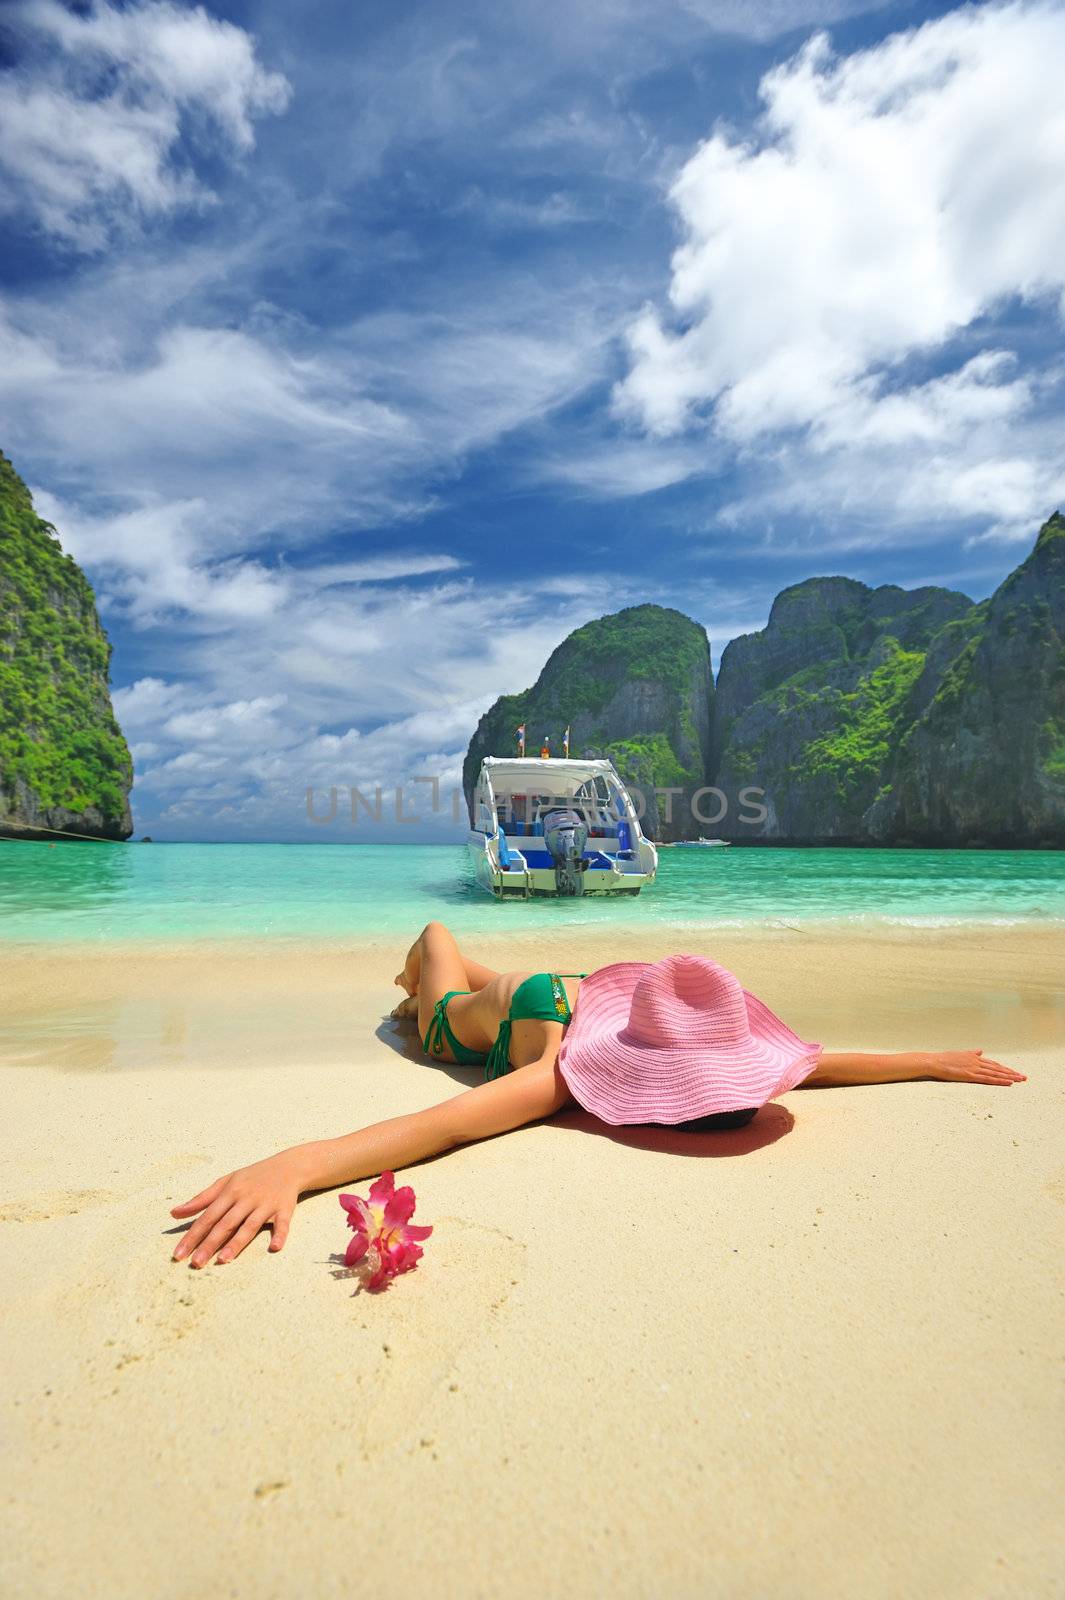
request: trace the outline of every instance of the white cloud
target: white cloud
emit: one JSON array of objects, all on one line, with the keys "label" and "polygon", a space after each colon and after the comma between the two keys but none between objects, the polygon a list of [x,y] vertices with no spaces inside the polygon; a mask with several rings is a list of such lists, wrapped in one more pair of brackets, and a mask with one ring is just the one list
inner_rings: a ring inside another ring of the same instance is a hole
[{"label": "white cloud", "polygon": [[112,700],[118,717],[124,729],[135,734],[156,726],[161,718],[177,704],[181,691],[178,685],[153,676],[148,676],[112,692]]},{"label": "white cloud", "polygon": [[417,412],[425,435],[447,434],[449,451],[460,452],[478,447],[574,398],[606,373],[607,347],[619,321],[612,291],[581,286],[573,293],[539,286],[530,281],[486,297],[459,318],[446,312],[390,313],[362,319],[351,329],[350,349],[367,381],[386,384],[397,403]]},{"label": "white cloud", "polygon": [[[291,574],[261,551],[296,551],[329,536],[333,544],[329,564],[313,568],[318,586],[389,581],[456,569],[458,559],[447,551],[398,551],[365,563],[357,554],[360,528],[385,525],[399,531],[435,503],[427,479],[455,474],[466,456],[569,401],[601,374],[617,313],[611,306],[598,318],[585,298],[531,287],[519,306],[504,294],[450,310],[367,317],[334,331],[328,341],[300,326],[257,319],[257,330],[145,323],[140,301],[110,296],[106,323],[92,315],[104,294],[99,283],[52,306],[31,295],[0,310],[0,407],[8,418],[4,446],[15,462],[32,461],[40,510],[60,529],[66,548],[87,567],[108,606],[121,608],[142,628],[173,612],[185,612],[205,626],[278,615],[288,601]],[[153,278],[146,296],[153,321],[166,316],[166,293]],[[348,530],[352,557],[336,545],[339,530]]]},{"label": "white cloud", "polygon": [[865,12],[889,9],[893,0],[681,0],[683,7],[715,30],[761,41],[767,41],[812,24],[823,25]]},{"label": "white cloud", "polygon": [[[173,676],[148,676],[114,693],[115,710],[133,748],[137,776],[134,798],[138,829],[224,833],[298,837],[306,833],[305,790],[315,788],[320,808],[331,786],[358,787],[369,796],[379,783],[385,792],[385,818],[394,817],[394,788],[405,786],[407,811],[416,801],[424,822],[451,829],[450,787],[460,783],[462,756],[478,717],[500,692],[522,689],[534,680],[547,656],[568,632],[600,610],[592,591],[572,580],[564,597],[528,593],[509,585],[443,580],[425,587],[323,589],[294,571],[284,611],[267,631],[247,619],[216,633],[183,638],[173,659]],[[441,784],[441,810],[433,816],[429,786],[412,784],[415,774],[435,775]],[[618,590],[619,606],[632,597]]]},{"label": "white cloud", "polygon": [[1025,413],[1033,403],[1033,382],[1028,376],[1011,376],[1017,364],[1012,352],[988,350],[970,359],[964,366],[941,377],[894,392],[884,392],[876,378],[857,379],[836,407],[829,407],[812,422],[812,444],[822,450],[861,444],[902,445],[915,443],[958,444],[974,428],[989,424],[1000,426]]},{"label": "white cloud", "polygon": [[338,562],[316,568],[303,568],[300,572],[301,580],[327,588],[351,584],[391,582],[398,579],[456,570],[464,564],[457,558],[444,554],[419,554],[412,552],[394,556],[372,557],[350,562]]},{"label": "white cloud", "polygon": [[235,745],[257,744],[274,732],[276,726],[274,715],[285,703],[284,694],[276,694],[175,713],[161,727],[161,734],[184,743],[222,741],[231,753]]},{"label": "white cloud", "polygon": [[464,563],[448,553],[401,553],[290,568],[283,558],[273,567],[256,560],[220,554],[216,522],[207,503],[199,499],[158,504],[143,503],[133,511],[90,517],[46,490],[35,487],[33,494],[38,513],[60,530],[63,549],[96,574],[108,610],[121,610],[136,626],[144,628],[173,613],[187,613],[201,627],[260,622],[278,614],[296,597],[358,585],[377,585],[460,570]]},{"label": "white cloud", "polygon": [[210,17],[202,7],[185,8],[164,0],[146,0],[120,8],[105,0],[77,13],[55,0],[15,0],[4,17],[22,51],[21,63],[0,75],[0,207],[29,212],[45,230],[81,251],[100,251],[116,227],[126,231],[147,216],[212,202],[212,192],[178,153],[183,133],[216,153],[246,154],[254,145],[254,118],[284,111],[290,92],[285,77],[260,66],[252,39],[241,27]]},{"label": "white cloud", "polygon": [[284,574],[255,561],[226,556],[211,548],[211,535],[217,526],[206,503],[200,499],[154,504],[146,500],[135,509],[108,516],[87,516],[47,491],[36,488],[33,495],[39,513],[60,529],[63,546],[74,558],[98,575],[109,608],[122,608],[136,625],[147,626],[168,613],[187,612],[198,618],[223,623],[242,619],[262,620],[280,609],[289,589]]},{"label": "white cloud", "polygon": [[534,230],[570,227],[575,224],[593,221],[598,213],[563,191],[556,191],[538,200],[527,200],[504,193],[487,193],[480,186],[471,186],[452,207],[454,214],[471,213],[509,233],[524,229]]},{"label": "white cloud", "polygon": [[577,447],[536,462],[535,467],[538,474],[578,487],[591,495],[607,499],[636,497],[656,492],[708,470],[710,466],[710,453],[703,441],[693,445],[687,441],[665,444],[656,441],[624,439]]},{"label": "white cloud", "polygon": [[[1065,286],[1065,217],[1059,178],[1065,167],[1065,122],[1059,110],[1059,62],[1065,58],[1065,9],[1044,3],[965,8],[848,57],[836,58],[823,34],[761,81],[765,110],[757,141],[746,142],[719,128],[687,162],[670,190],[684,236],[673,258],[669,319],[650,306],[630,325],[631,369],[615,394],[618,410],[661,438],[706,425],[741,449],[771,447],[774,435],[806,429],[812,451],[946,445],[977,424],[1025,421],[1033,398],[1029,379],[1014,376],[993,319],[1009,301],[1023,300],[1051,318]],[[908,385],[896,375],[906,358],[949,362],[952,342],[980,318],[989,319],[991,347],[954,371]],[[1058,457],[991,473],[1000,488],[985,506],[1009,518],[1024,506],[1024,482],[1033,490],[1058,474]],[[964,462],[961,472],[925,475],[941,492],[932,510],[979,516],[982,478]],[[1023,457],[1033,438],[1014,439]],[[1027,504],[1029,522],[1043,507]]]},{"label": "white cloud", "polygon": [[969,542],[988,540],[1030,544],[1037,527],[1052,510],[1065,503],[1065,441],[1061,429],[1062,375],[1051,372],[1010,377],[1014,363],[991,354],[973,359],[958,372],[862,407],[857,398],[835,422],[830,414],[805,435],[791,435],[775,443],[771,458],[755,454],[741,494],[717,513],[725,528],[760,529],[767,546],[777,553],[796,547],[795,522],[806,523],[817,532],[800,536],[798,543],[819,551],[916,545],[960,527]]}]

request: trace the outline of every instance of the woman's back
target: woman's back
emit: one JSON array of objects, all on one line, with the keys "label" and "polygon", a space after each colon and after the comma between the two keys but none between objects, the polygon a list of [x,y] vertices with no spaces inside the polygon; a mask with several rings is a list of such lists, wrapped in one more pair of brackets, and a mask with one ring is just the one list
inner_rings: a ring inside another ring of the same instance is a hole
[{"label": "woman's back", "polygon": [[[575,1006],[581,980],[579,976],[538,973],[520,970],[501,973],[472,994],[456,994],[449,1006],[449,1019],[458,1038],[470,1048],[488,1051],[495,1045],[504,1024],[510,1023],[510,1061],[515,1067],[538,1059],[560,1045],[565,1025]],[[551,983],[557,978],[557,988]]]}]

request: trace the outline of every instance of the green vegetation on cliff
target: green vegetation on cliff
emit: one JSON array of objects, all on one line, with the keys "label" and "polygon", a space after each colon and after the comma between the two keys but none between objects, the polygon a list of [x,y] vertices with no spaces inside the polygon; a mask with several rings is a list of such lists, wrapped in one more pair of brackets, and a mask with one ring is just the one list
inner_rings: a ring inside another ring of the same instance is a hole
[{"label": "green vegetation on cliff", "polygon": [[[572,720],[581,712],[593,714],[603,709],[616,689],[619,665],[623,665],[627,682],[654,681],[675,694],[685,695],[694,672],[700,671],[706,657],[706,634],[681,613],[655,605],[642,605],[596,619],[575,630],[550,656],[537,683],[537,690],[544,689],[558,716]],[[518,704],[537,692],[530,689],[525,696],[505,697]]]},{"label": "green vegetation on cliff", "polygon": [[1065,519],[1057,512],[1042,527],[1032,551],[986,602],[975,608],[948,653],[942,632],[934,642],[943,668],[935,692],[907,732],[897,755],[891,803],[878,808],[870,820],[880,838],[901,835],[924,842],[964,842],[973,838],[1005,844],[1065,844]]},{"label": "green vegetation on cliff", "polygon": [[[848,577],[810,579],[783,592],[774,603],[766,630],[733,640],[725,651],[719,678],[716,783],[733,798],[745,783],[765,790],[769,815],[761,837],[810,841],[866,838],[868,809],[890,792],[895,752],[940,679],[944,664],[962,648],[969,633],[974,604],[964,595],[933,587],[910,591],[889,584],[875,590]],[[733,836],[748,839],[751,831],[740,829]]]},{"label": "green vegetation on cliff", "polygon": [[1065,779],[1065,728],[1052,719],[1044,725],[1044,742],[1045,754],[1043,762],[1044,770],[1053,779]]},{"label": "green vegetation on cliff", "polygon": [[954,845],[977,839],[1005,844],[1065,843],[1065,519],[1057,513],[1044,525],[1030,554],[989,599],[975,605],[963,595],[933,587],[910,592],[891,585],[875,590],[847,578],[810,579],[783,592],[774,604],[767,629],[733,641],[725,651],[717,688],[716,783],[731,795],[746,781],[765,789],[768,816],[759,838],[795,841],[915,842]]},{"label": "green vegetation on cliff", "polygon": [[92,588],[74,561],[62,551],[54,529],[36,514],[28,490],[6,457],[0,454],[0,816],[33,824],[56,810],[77,816],[95,812],[102,821],[101,831],[128,834],[127,794],[133,777],[129,752],[111,708],[108,686],[110,646],[98,621]]},{"label": "green vegetation on cliff", "polygon": [[833,778],[840,801],[848,802],[856,789],[872,777],[877,778],[890,755],[912,691],[926,660],[925,652],[903,650],[894,639],[884,641],[885,659],[859,681],[851,692],[835,691],[836,727],[810,742],[804,753],[804,769],[812,776],[826,774]]},{"label": "green vegetation on cliff", "polygon": [[606,742],[601,753],[611,760],[619,773],[635,782],[659,788],[677,787],[701,781],[701,774],[681,765],[665,734],[648,735]]}]

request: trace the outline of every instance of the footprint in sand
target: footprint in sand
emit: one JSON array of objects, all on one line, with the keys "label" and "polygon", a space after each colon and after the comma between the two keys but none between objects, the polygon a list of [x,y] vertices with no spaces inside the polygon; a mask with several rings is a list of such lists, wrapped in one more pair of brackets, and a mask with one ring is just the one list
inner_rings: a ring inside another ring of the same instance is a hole
[{"label": "footprint in sand", "polygon": [[118,1191],[107,1189],[76,1189],[49,1191],[29,1196],[22,1200],[0,1203],[0,1222],[42,1222],[74,1215],[97,1206],[128,1199],[134,1194],[165,1179],[174,1179],[187,1175],[191,1193],[210,1179],[197,1183],[198,1174],[193,1170],[210,1159],[199,1152],[183,1152],[146,1168],[139,1176],[137,1190]]},{"label": "footprint in sand", "polygon": [[[358,1293],[353,1304],[361,1312],[360,1321],[381,1328],[381,1343],[375,1357],[361,1359],[356,1427],[366,1456],[419,1442],[419,1421],[429,1401],[439,1391],[453,1386],[458,1359],[475,1362],[478,1347],[493,1336],[523,1270],[526,1245],[498,1230],[446,1215],[436,1220],[424,1261],[414,1275],[400,1278],[381,1294]],[[401,1295],[404,1315],[396,1316]],[[349,1276],[338,1272],[342,1284]]]},{"label": "footprint in sand", "polygon": [[31,1196],[25,1200],[0,1204],[0,1222],[40,1222],[75,1215],[84,1210],[122,1198],[117,1192],[108,1190],[63,1190]]}]

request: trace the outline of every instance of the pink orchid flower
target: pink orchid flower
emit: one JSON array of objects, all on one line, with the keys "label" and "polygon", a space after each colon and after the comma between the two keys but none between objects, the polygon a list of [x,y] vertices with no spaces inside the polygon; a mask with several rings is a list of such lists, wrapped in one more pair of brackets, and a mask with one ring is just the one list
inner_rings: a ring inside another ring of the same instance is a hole
[{"label": "pink orchid flower", "polygon": [[393,1277],[414,1267],[424,1252],[416,1241],[426,1239],[432,1232],[432,1226],[412,1226],[409,1221],[415,1210],[415,1194],[410,1186],[395,1189],[394,1172],[386,1171],[371,1185],[368,1200],[349,1194],[339,1195],[340,1203],[348,1213],[347,1220],[354,1233],[346,1251],[345,1264],[349,1267],[359,1266],[363,1286],[370,1290],[382,1289]]}]

